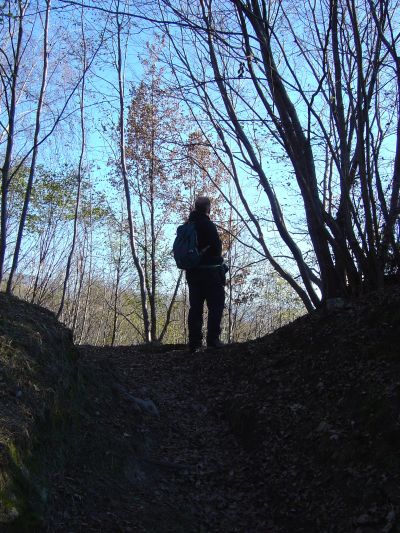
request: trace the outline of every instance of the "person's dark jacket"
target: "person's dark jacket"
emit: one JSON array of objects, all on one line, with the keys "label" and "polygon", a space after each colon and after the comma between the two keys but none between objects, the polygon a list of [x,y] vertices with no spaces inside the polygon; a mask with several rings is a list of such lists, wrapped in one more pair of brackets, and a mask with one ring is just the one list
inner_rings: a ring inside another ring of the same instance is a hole
[{"label": "person's dark jacket", "polygon": [[207,214],[196,211],[191,211],[188,221],[194,223],[196,228],[198,243],[198,247],[200,251],[204,250],[202,259],[199,266],[206,265],[219,265],[223,263],[222,252],[222,244],[216,227]]}]

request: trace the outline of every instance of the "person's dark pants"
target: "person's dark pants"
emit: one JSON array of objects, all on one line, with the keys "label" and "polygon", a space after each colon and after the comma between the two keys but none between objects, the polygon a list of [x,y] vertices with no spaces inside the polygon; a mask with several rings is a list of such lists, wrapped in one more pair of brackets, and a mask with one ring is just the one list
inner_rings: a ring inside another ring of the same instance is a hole
[{"label": "person's dark pants", "polygon": [[204,302],[207,303],[208,310],[207,333],[207,344],[212,344],[219,339],[221,331],[221,323],[224,307],[225,298],[224,285],[224,275],[220,268],[206,268],[189,270],[185,273],[189,289],[189,300],[190,306],[188,318],[189,340],[190,347],[196,347],[201,346],[203,336],[202,331]]}]

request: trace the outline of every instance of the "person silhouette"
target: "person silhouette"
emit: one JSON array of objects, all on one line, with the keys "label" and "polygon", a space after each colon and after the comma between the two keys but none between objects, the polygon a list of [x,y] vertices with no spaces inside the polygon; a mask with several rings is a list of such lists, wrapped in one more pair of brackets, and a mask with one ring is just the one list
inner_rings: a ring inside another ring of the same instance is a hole
[{"label": "person silhouette", "polygon": [[188,222],[194,223],[197,235],[198,247],[202,254],[200,262],[197,266],[186,270],[186,278],[189,290],[189,310],[188,319],[189,341],[189,349],[193,353],[201,349],[203,337],[203,322],[204,302],[206,302],[208,310],[207,331],[206,341],[209,348],[220,349],[223,345],[220,339],[221,324],[225,300],[225,274],[227,269],[222,256],[222,245],[216,225],[210,220],[211,202],[207,196],[198,196],[195,202],[194,209],[189,215]]}]

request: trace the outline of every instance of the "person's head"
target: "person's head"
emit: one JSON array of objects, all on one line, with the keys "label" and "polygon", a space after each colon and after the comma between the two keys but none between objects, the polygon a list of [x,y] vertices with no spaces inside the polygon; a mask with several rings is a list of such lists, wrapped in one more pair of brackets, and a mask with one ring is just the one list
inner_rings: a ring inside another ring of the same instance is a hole
[{"label": "person's head", "polygon": [[196,198],[195,203],[195,210],[200,213],[209,214],[211,206],[211,202],[209,198],[204,196],[200,196]]}]

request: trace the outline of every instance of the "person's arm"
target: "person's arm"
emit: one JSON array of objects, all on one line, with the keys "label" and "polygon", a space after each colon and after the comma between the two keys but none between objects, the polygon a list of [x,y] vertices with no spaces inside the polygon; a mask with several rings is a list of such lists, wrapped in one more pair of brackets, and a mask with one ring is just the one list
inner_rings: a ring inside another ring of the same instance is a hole
[{"label": "person's arm", "polygon": [[217,257],[221,257],[222,255],[222,243],[218,233],[218,231],[214,223],[210,221],[209,225],[208,226],[208,235],[210,244],[209,253],[211,255]]}]

